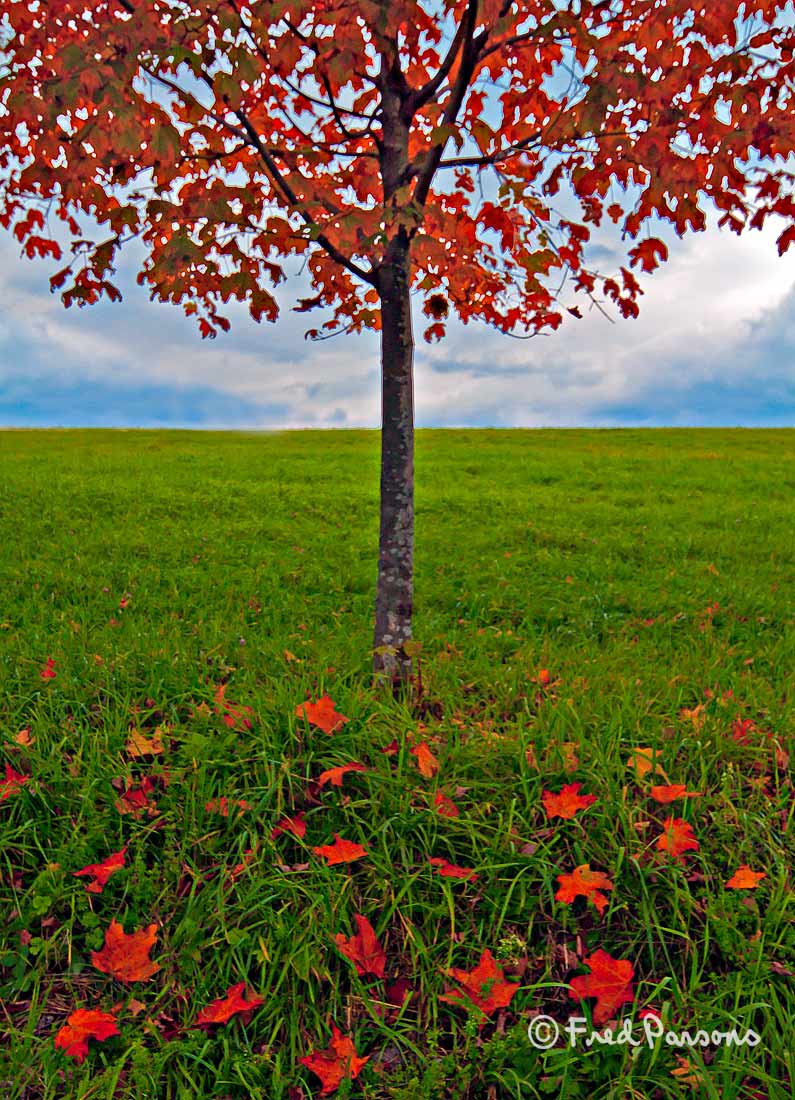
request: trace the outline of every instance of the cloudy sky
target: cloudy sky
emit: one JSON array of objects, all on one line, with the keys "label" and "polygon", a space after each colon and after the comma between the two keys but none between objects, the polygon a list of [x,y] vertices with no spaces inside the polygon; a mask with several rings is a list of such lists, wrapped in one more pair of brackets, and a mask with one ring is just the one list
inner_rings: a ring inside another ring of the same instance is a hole
[{"label": "cloudy sky", "polygon": [[[783,225],[739,237],[714,227],[681,240],[670,238],[671,261],[645,278],[640,319],[624,320],[613,310],[614,324],[594,310],[581,321],[569,320],[554,334],[519,342],[480,325],[452,326],[445,341],[429,346],[418,337],[416,364],[416,417],[420,426],[522,426],[795,425],[795,250],[779,259],[774,242]],[[291,313],[290,304],[307,289],[298,279],[290,280],[278,323],[256,325],[242,312],[233,315],[232,333],[205,342],[177,307],[150,303],[146,292],[134,284],[134,256],[119,276],[124,302],[66,311],[48,289],[49,265],[20,258],[17,243],[5,234],[0,240],[0,426],[163,426],[209,428],[375,427],[379,422],[378,346],[375,336],[339,337],[316,345],[303,339],[305,328],[318,324],[313,315]],[[601,246],[599,269],[611,274],[623,259],[608,241]]]}]

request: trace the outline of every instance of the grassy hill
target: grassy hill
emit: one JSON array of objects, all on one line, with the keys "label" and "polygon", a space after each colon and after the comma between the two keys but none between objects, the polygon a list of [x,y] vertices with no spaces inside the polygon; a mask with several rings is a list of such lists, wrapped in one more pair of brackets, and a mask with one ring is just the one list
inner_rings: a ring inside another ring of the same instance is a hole
[{"label": "grassy hill", "polygon": [[[255,434],[78,431],[0,432],[0,770],[0,914],[0,1094],[10,1099],[302,1100],[332,1087],[353,1047],[329,1048],[335,1026],[367,1061],[334,1095],[398,1100],[708,1096],[728,1100],[789,1100],[795,1087],[795,907],[792,886],[795,621],[795,431],[625,431],[422,431],[417,436],[416,637],[422,645],[418,698],[397,703],[373,690],[369,671],[377,534],[378,434],[370,432]],[[154,927],[151,976],[125,982],[94,965],[113,920],[128,934]],[[644,1042],[642,1010],[653,1009],[670,1031],[756,1030],[762,1038],[754,1048],[715,1043],[694,1050]],[[566,1045],[566,1020],[596,1014],[598,1023],[631,1018],[640,1045]],[[119,1034],[89,1044],[83,1062],[68,1053],[67,1019],[79,1008],[114,1014]],[[630,965],[631,978],[600,1001],[575,995],[598,950]],[[385,953],[383,976],[359,973],[349,957],[358,916],[368,919]],[[603,902],[558,900],[559,879],[586,865],[608,877]],[[261,1005],[226,1022],[194,1028],[202,1010],[240,983]],[[296,709],[327,694],[348,721],[326,734]],[[99,891],[75,872],[124,849],[123,864]],[[561,819],[549,798],[571,784],[595,800]],[[354,862],[331,865],[320,852],[337,835],[366,849]],[[527,1027],[541,1013],[562,1029],[549,1051],[532,1046]],[[725,886],[742,864],[765,876],[751,889]],[[689,837],[698,844],[677,854],[658,845]],[[443,859],[477,877],[445,877]],[[321,774],[352,763],[361,768],[319,781]]]}]

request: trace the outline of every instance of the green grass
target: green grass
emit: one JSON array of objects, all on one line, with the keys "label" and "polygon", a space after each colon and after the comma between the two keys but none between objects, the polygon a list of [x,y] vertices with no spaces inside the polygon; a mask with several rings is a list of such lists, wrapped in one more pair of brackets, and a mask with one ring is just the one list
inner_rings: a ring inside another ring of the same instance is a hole
[{"label": "green grass", "polygon": [[[667,1098],[690,1094],[725,1100],[790,1100],[795,1087],[792,779],[795,543],[795,432],[677,431],[420,432],[417,447],[416,637],[422,644],[420,701],[398,703],[374,690],[369,670],[377,515],[378,435],[364,432],[265,435],[158,432],[0,432],[0,760],[32,780],[0,803],[0,1094],[6,1100],[251,1100],[293,1100],[318,1095],[319,1081],[298,1059],[327,1045],[335,1023],[371,1061],[337,1096],[423,1100]],[[561,1021],[584,1012],[566,985],[598,947],[634,965],[636,1003],[618,1010],[620,1020],[652,1004],[674,1030],[752,1028],[763,1037],[756,1048],[533,1048],[526,1037],[530,1017],[539,1011]],[[442,1000],[449,966],[471,970],[488,947],[519,987],[507,1011],[486,1021]],[[156,922],[158,974],[129,987],[99,972],[90,962],[114,917],[130,932]],[[387,950],[387,983],[405,977],[414,995],[401,1011],[384,1008],[384,983],[358,975],[334,945],[335,934],[352,935],[354,913],[367,915]],[[74,1009],[120,1006],[120,1036],[93,1043],[82,1065],[55,1049],[54,1036]],[[615,883],[606,912],[555,901],[556,876],[588,861]],[[208,1032],[189,1028],[201,1008],[243,980],[265,1002],[251,1017]],[[626,761],[637,746],[654,747],[668,777],[702,796],[659,806]],[[686,817],[701,846],[679,865],[654,853],[667,815]],[[548,820],[540,795],[574,781],[598,801],[571,821]],[[121,788],[149,774],[167,777],[155,787],[158,815],[134,818],[115,809]],[[351,721],[330,737],[294,715],[297,704],[326,692]],[[71,873],[125,846],[128,864],[95,896]],[[336,833],[367,847],[367,858],[331,868],[310,851]],[[154,759],[132,759],[125,749],[131,723],[147,734],[165,724],[165,752]],[[221,682],[230,701],[252,707],[252,729],[226,727],[212,707]],[[354,760],[369,768],[317,793],[307,785],[321,771]],[[441,879],[426,864],[431,855],[476,869],[474,884]],[[271,828],[284,814],[304,809],[307,837],[271,839]],[[742,862],[767,875],[755,891],[728,891],[723,884]],[[438,776],[425,780],[409,750],[425,738],[441,764]],[[220,796],[246,799],[252,808],[226,820],[203,807]],[[459,818],[434,812],[437,789],[457,801]],[[731,737],[736,717],[754,720],[747,745]],[[533,679],[543,667],[560,682],[543,691]],[[250,848],[255,854],[233,882],[228,874]],[[685,1055],[699,1084],[674,1073]],[[48,656],[57,662],[54,680],[39,677]],[[698,724],[679,712],[703,704]],[[396,738],[398,755],[380,752]],[[15,741],[29,727],[32,745]]]}]

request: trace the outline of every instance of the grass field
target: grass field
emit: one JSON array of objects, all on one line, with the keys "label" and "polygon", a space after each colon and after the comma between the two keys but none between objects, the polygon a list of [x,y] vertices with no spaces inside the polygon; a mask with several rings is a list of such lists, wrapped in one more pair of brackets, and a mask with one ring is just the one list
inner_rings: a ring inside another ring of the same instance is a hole
[{"label": "grass field", "polygon": [[[329,1047],[335,1026],[367,1061],[333,1095],[408,1100],[719,1097],[723,1100],[791,1100],[795,1086],[795,919],[792,773],[795,545],[795,431],[425,431],[417,439],[416,638],[422,643],[420,699],[399,703],[374,691],[369,670],[377,515],[378,435],[364,432],[259,435],[152,432],[0,432],[0,765],[11,769],[0,794],[0,1095],[5,1100],[302,1100],[336,1084],[301,1061]],[[682,1048],[660,1044],[533,1047],[527,1027],[539,1013],[559,1022],[594,1012],[622,1023],[652,1008],[670,1031],[756,1030],[759,1045]],[[114,919],[129,933],[155,926],[152,976],[125,983],[92,964]],[[631,964],[632,990],[615,1010],[571,991],[597,950]],[[90,1043],[82,1063],[53,1041],[78,1008],[113,1013],[119,1034]],[[368,918],[386,954],[385,976],[359,975],[335,937],[353,937],[356,914]],[[558,878],[585,864],[609,877],[603,914],[586,897],[558,901]],[[227,1022],[195,1028],[200,1012],[240,982],[261,1005]],[[575,783],[596,800],[568,818],[550,817],[542,795]],[[295,710],[327,693],[348,721],[329,736]],[[688,821],[698,844],[677,858],[656,846],[669,818]],[[125,863],[98,893],[73,873],[125,848]],[[332,866],[315,851],[338,835],[367,849],[356,861]],[[741,864],[765,876],[753,890],[725,887]],[[497,984],[465,980],[489,950]],[[660,804],[649,790],[678,783],[695,794]],[[443,877],[429,857],[474,870],[476,879]],[[320,773],[352,762],[364,766],[320,787]],[[305,836],[273,828],[300,813]],[[440,766],[413,751],[424,742]]]}]

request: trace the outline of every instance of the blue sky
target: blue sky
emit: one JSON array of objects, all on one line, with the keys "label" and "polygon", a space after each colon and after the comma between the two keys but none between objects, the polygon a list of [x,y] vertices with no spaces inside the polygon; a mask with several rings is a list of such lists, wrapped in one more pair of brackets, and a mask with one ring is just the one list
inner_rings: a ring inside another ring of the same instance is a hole
[{"label": "blue sky", "polygon": [[[781,227],[771,227],[739,237],[711,226],[707,232],[671,242],[671,262],[644,280],[640,319],[609,322],[597,310],[553,333],[526,341],[513,340],[481,325],[453,325],[443,343],[428,346],[418,337],[416,363],[416,418],[420,426],[795,425],[795,253],[778,258],[774,240]],[[380,418],[376,336],[340,337],[316,345],[303,339],[305,328],[316,324],[313,315],[291,313],[289,306],[307,288],[296,278],[288,282],[278,323],[255,325],[242,310],[233,314],[232,333],[205,342],[177,307],[150,303],[146,292],[135,285],[133,256],[121,273],[124,302],[66,311],[48,289],[49,265],[20,258],[17,242],[4,234],[0,246],[0,425],[228,428],[377,427]],[[606,274],[623,260],[617,242],[603,239],[599,266]]]}]

